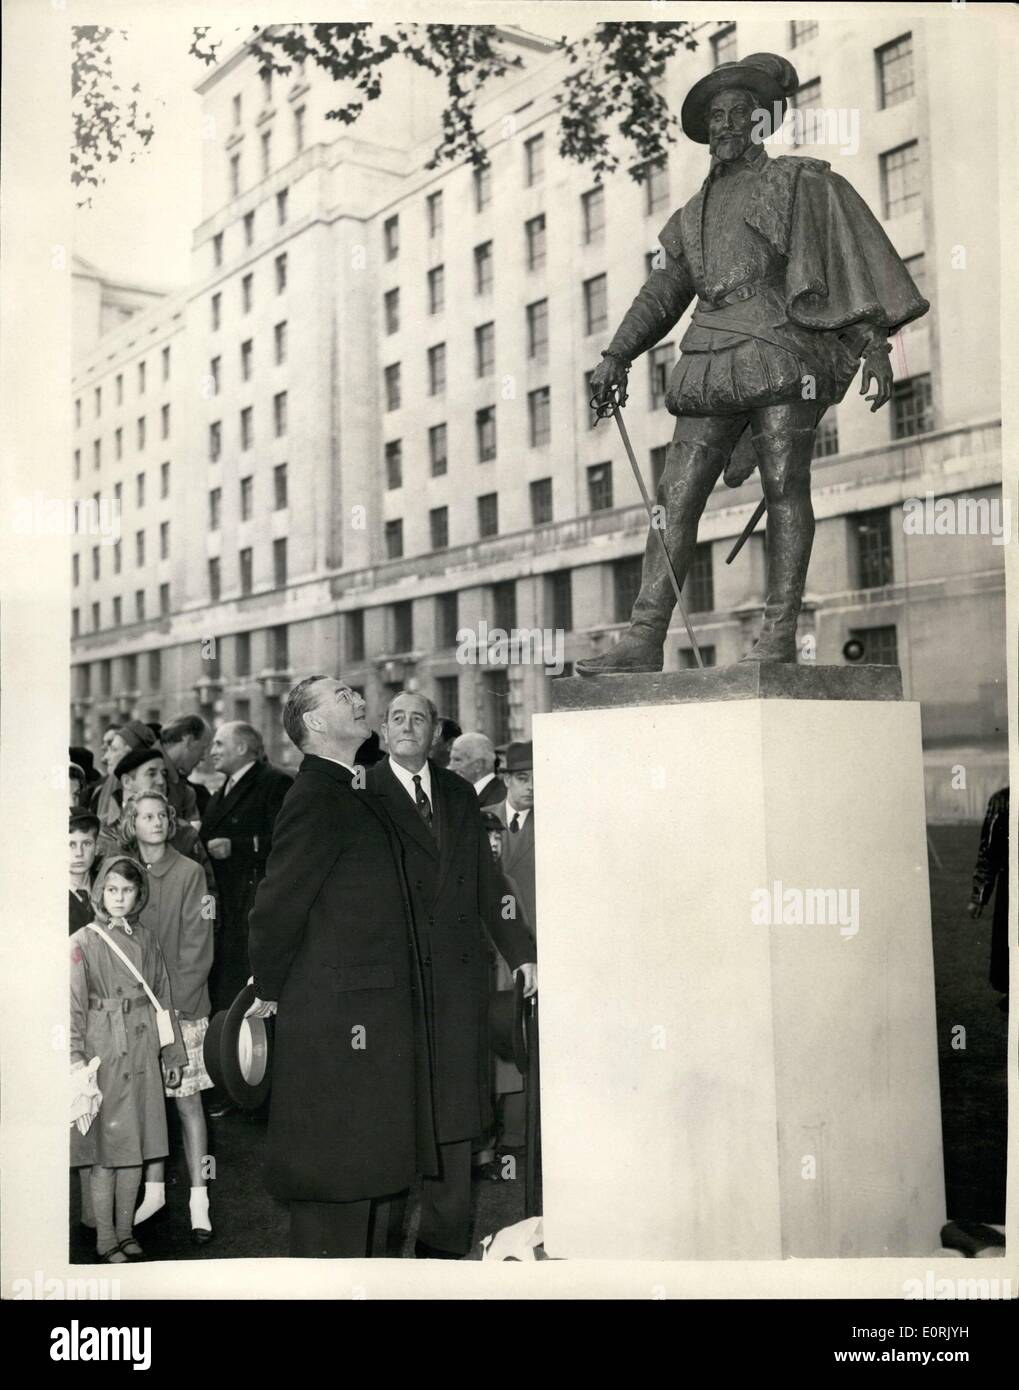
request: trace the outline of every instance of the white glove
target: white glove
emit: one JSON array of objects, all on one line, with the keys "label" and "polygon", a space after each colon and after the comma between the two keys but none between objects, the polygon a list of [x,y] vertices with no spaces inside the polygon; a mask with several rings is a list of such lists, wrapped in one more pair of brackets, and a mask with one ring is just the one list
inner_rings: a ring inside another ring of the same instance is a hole
[{"label": "white glove", "polygon": [[102,1098],[96,1079],[101,1060],[95,1056],[88,1064],[76,1063],[71,1067],[71,1100],[70,1123],[76,1124],[82,1135],[86,1135],[99,1110]]}]

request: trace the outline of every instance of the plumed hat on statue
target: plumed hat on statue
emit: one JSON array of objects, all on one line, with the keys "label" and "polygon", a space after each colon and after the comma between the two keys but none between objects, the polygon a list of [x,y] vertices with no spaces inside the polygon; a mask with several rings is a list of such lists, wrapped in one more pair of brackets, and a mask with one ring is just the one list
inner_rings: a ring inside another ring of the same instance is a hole
[{"label": "plumed hat on statue", "polygon": [[711,100],[722,90],[742,88],[750,91],[770,116],[764,136],[774,133],[785,114],[789,97],[798,89],[799,81],[795,68],[789,61],[779,55],[768,53],[757,53],[734,62],[721,64],[693,85],[685,99],[681,111],[681,123],[685,134],[697,143],[709,144],[707,115]]}]

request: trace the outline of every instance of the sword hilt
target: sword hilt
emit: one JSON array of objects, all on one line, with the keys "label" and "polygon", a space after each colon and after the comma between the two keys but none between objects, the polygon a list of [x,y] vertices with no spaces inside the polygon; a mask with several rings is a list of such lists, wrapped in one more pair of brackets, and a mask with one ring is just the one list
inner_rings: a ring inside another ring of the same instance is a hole
[{"label": "sword hilt", "polygon": [[628,396],[625,380],[622,384],[614,383],[606,388],[606,396],[599,397],[592,395],[589,402],[590,410],[600,419],[609,418],[613,416],[618,408],[625,406]]}]

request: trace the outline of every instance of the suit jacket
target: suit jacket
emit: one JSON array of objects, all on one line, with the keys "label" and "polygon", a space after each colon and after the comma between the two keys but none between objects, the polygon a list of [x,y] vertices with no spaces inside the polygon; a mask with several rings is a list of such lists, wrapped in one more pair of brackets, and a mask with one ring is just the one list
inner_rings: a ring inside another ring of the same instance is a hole
[{"label": "suit jacket", "polygon": [[411,798],[394,775],[388,757],[367,772],[367,785],[386,808],[399,840],[422,961],[431,1056],[437,1137],[440,1143],[478,1137],[490,1122],[487,1016],[490,981],[490,956],[485,930],[511,969],[535,958],[533,942],[519,920],[503,875],[493,861],[476,794],[466,781],[430,762],[436,835],[422,821]]},{"label": "suit jacket", "polygon": [[373,793],[353,788],[350,771],[330,760],[307,754],[277,819],[266,875],[258,887],[250,920],[250,954],[259,997],[278,1001],[266,1164],[267,1185],[273,1195],[288,1200],[351,1201],[397,1192],[437,1169],[421,971],[406,886],[399,867],[400,849],[388,818]]},{"label": "suit jacket", "polygon": [[505,800],[507,792],[506,784],[501,777],[495,776],[485,787],[478,797],[480,807],[487,809]]},{"label": "suit jacket", "polygon": [[537,929],[535,869],[535,847],[534,812],[533,807],[521,827],[514,833],[509,832],[509,819],[506,800],[492,808],[505,827],[502,866],[506,874],[516,881],[523,903],[527,922],[536,939]]},{"label": "suit jacket", "polygon": [[214,1007],[227,1007],[246,982],[250,973],[247,945],[248,918],[259,882],[263,878],[272,845],[275,821],[294,779],[266,763],[256,763],[226,795],[224,786],[213,795],[203,816],[199,833],[203,846],[216,837],[231,840],[231,853],[225,860],[211,857],[220,904],[215,960],[211,982]]}]

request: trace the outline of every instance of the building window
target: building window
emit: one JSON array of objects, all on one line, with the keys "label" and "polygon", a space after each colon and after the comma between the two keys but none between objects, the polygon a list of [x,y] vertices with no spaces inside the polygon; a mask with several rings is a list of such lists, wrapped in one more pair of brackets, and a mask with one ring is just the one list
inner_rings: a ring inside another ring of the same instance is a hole
[{"label": "building window", "polygon": [[491,202],[491,166],[486,164],[482,167],[475,167],[473,171],[473,180],[474,200],[476,212],[481,212]]},{"label": "building window", "polygon": [[248,273],[243,277],[241,282],[242,300],[242,310],[245,314],[251,311],[253,300],[253,273]]},{"label": "building window", "polygon": [[919,148],[916,140],[880,155],[883,214],[885,219],[900,215],[920,205],[921,195],[919,172]]},{"label": "building window", "polygon": [[812,458],[817,459],[837,455],[839,448],[837,418],[834,408],[830,408],[819,424],[816,430]]},{"label": "building window", "polygon": [[498,534],[498,497],[496,493],[490,493],[477,498],[479,534],[481,538],[491,537]]},{"label": "building window", "polygon": [[122,567],[122,544],[119,540],[114,543],[113,550],[113,566],[114,574],[120,575]]},{"label": "building window", "polygon": [[246,247],[251,247],[254,240],[254,211],[252,210],[245,214],[243,218],[243,222],[244,242]]},{"label": "building window", "polygon": [[98,580],[101,576],[101,552],[99,546],[94,546],[91,551],[92,565],[92,576],[93,580]]},{"label": "building window", "polygon": [[272,139],[271,131],[267,130],[262,133],[261,140],[261,156],[262,178],[267,177],[271,171],[271,161]]},{"label": "building window", "polygon": [[589,503],[590,512],[611,509],[613,505],[612,476],[612,464],[608,462],[589,466],[587,472]]},{"label": "building window", "polygon": [[213,557],[208,559],[208,586],[210,601],[219,602],[221,595],[221,563],[219,557]]},{"label": "building window", "polygon": [[96,387],[94,390],[94,413],[97,418],[101,415],[102,409],[102,396],[101,387]]},{"label": "building window", "polygon": [[431,547],[432,551],[440,551],[449,547],[448,507],[442,506],[430,510],[429,515]]},{"label": "building window", "polygon": [[101,467],[101,439],[96,439],[93,443],[93,462],[94,470],[98,471]]},{"label": "building window", "polygon": [[244,407],[240,413],[240,427],[241,449],[245,451],[251,448],[253,443],[253,407]]},{"label": "building window", "polygon": [[436,678],[435,688],[436,704],[442,718],[447,718],[455,721],[459,721],[459,679],[457,675]]},{"label": "building window", "polygon": [[911,98],[914,94],[914,77],[912,35],[906,34],[876,50],[879,86],[879,104],[882,109],[893,106]]},{"label": "building window", "polygon": [[294,129],[295,152],[299,153],[304,150],[305,142],[305,124],[306,108],[302,106],[293,111]]},{"label": "building window", "polygon": [[115,379],[115,385],[116,405],[122,405],[124,397],[123,388],[123,375],[118,373]]},{"label": "building window", "polygon": [[275,273],[276,293],[280,294],[284,292],[287,286],[288,264],[288,257],[287,253],[282,253],[275,258]]},{"label": "building window", "polygon": [[517,626],[516,583],[512,580],[492,584],[490,598],[491,604],[492,626],[508,633]]},{"label": "building window", "polygon": [[531,447],[543,447],[550,443],[550,387],[544,386],[528,393],[529,429],[529,441]]},{"label": "building window", "polygon": [[737,61],[737,47],[736,24],[727,25],[711,37],[713,65],[716,69],[721,64]]},{"label": "building window", "polygon": [[93,632],[101,630],[101,614],[100,603],[96,601],[92,603],[91,607],[92,627]]},{"label": "building window", "polygon": [[399,409],[401,404],[401,381],[400,362],[387,366],[384,370],[384,381],[386,404],[386,410],[391,411]]},{"label": "building window", "polygon": [[543,299],[526,306],[526,319],[527,357],[539,363],[547,361],[548,349],[548,299]]},{"label": "building window", "polygon": [[248,339],[241,343],[241,376],[244,381],[250,380],[252,374],[253,360],[253,339]]},{"label": "building window", "polygon": [[615,623],[624,623],[629,621],[633,605],[641,587],[642,569],[642,556],[634,556],[613,562],[614,617]]},{"label": "building window", "polygon": [[427,277],[428,313],[433,315],[441,312],[444,307],[444,265],[439,265],[428,270]]},{"label": "building window", "polygon": [[211,327],[214,332],[220,328],[221,320],[221,293],[217,292],[211,296],[210,304],[211,318]]},{"label": "building window", "polygon": [[476,376],[480,378],[488,376],[494,372],[495,362],[495,326],[492,321],[475,327],[475,344]]},{"label": "building window", "polygon": [[169,346],[164,346],[161,353],[162,375],[162,379],[165,383],[170,379],[171,350]]},{"label": "building window", "polygon": [[288,393],[284,391],[274,395],[273,401],[274,419],[274,432],[276,437],[282,437],[287,433],[288,423]]},{"label": "building window", "polygon": [[274,326],[274,355],[275,365],[282,365],[287,361],[288,340],[287,334],[288,330],[287,321],[281,321]]},{"label": "building window", "polygon": [[790,24],[790,48],[799,47],[818,35],[819,27],[817,20],[798,21],[793,20]]},{"label": "building window", "polygon": [[75,427],[80,427],[82,420],[81,398],[75,400],[74,407]]},{"label": "building window", "polygon": [[[692,647],[681,647],[678,650],[679,664],[680,670],[689,670],[698,669],[698,664]],[[698,644],[703,664],[705,668],[716,666],[717,662],[716,646],[711,645]]]},{"label": "building window", "polygon": [[208,523],[210,531],[216,531],[220,529],[221,523],[221,489],[217,487],[210,490],[208,496]]},{"label": "building window", "polygon": [[442,192],[438,191],[426,196],[426,211],[427,233],[430,239],[441,236],[443,229],[443,205]]},{"label": "building window", "polygon": [[528,220],[525,224],[526,253],[528,270],[536,270],[544,266],[546,259],[546,218],[544,212]]},{"label": "building window", "polygon": [[455,591],[435,596],[435,639],[437,649],[443,650],[457,646],[457,634],[459,626],[458,613],[458,593]]},{"label": "building window", "polygon": [[238,128],[241,124],[242,98],[240,94],[235,94],[232,98],[233,122],[234,128]]},{"label": "building window", "polygon": [[81,479],[81,449],[74,449],[73,460],[73,470],[74,480],[77,481]]},{"label": "building window", "polygon": [[652,349],[648,356],[650,375],[650,400],[652,409],[656,409],[664,405],[674,356],[674,344],[670,342],[659,345]]},{"label": "building window", "polygon": [[713,563],[713,546],[709,541],[695,546],[692,563],[682,587],[685,601],[690,612],[711,612],[714,606]]},{"label": "building window", "polygon": [[288,579],[287,548],[287,538],[276,538],[273,542],[273,562],[274,584],[275,588],[281,588],[286,586]]},{"label": "building window", "polygon": [[81,634],[80,609],[77,607],[73,607],[71,617],[72,637],[78,638]]},{"label": "building window", "polygon": [[904,258],[903,263],[914,282],[919,293],[926,298],[926,276],[925,257],[922,252],[913,256]]},{"label": "building window", "polygon": [[849,520],[855,537],[857,565],[857,589],[881,588],[892,584],[894,580],[890,509],[886,508],[872,511],[855,513]]},{"label": "building window", "polygon": [[448,465],[447,444],[447,427],[444,422],[429,428],[428,436],[429,442],[430,471],[433,477],[446,475]]},{"label": "building window", "polygon": [[475,295],[483,295],[491,292],[493,284],[494,270],[493,243],[489,241],[474,247]]},{"label": "building window", "polygon": [[929,374],[922,374],[893,384],[891,401],[893,414],[893,438],[900,438],[928,432],[934,428],[932,403],[931,380]]},{"label": "building window", "polygon": [[889,625],[866,628],[850,628],[848,638],[858,640],[863,648],[862,660],[868,664],[877,664],[898,665],[897,640],[897,630],[895,625]]},{"label": "building window", "polygon": [[604,329],[608,322],[607,299],[607,275],[601,274],[584,282],[585,333],[590,334]]},{"label": "building window", "polygon": [[640,179],[644,192],[644,207],[645,215],[651,215],[666,206],[669,201],[669,179],[667,158],[661,158],[645,162],[639,169]]},{"label": "building window", "polygon": [[571,631],[573,626],[572,603],[572,573],[569,569],[555,571],[545,576],[545,611],[553,630],[566,632]]},{"label": "building window", "polygon": [[261,73],[261,77],[263,90],[263,103],[265,107],[270,106],[272,98],[272,79],[273,77],[271,69]]},{"label": "building window", "polygon": [[652,484],[652,496],[656,496],[667,462],[668,445],[663,445],[652,449],[650,453]]},{"label": "building window", "polygon": [[364,616],[363,610],[355,610],[344,615],[344,639],[345,659],[347,663],[359,663],[363,661],[365,656]]},{"label": "building window", "polygon": [[289,635],[287,625],[279,625],[269,630],[270,636],[270,650],[273,670],[277,672],[284,672],[289,670]]},{"label": "building window", "polygon": [[146,614],[146,598],[144,589],[140,589],[135,591],[135,615],[137,621],[144,621]]},{"label": "building window", "polygon": [[433,396],[441,394],[446,390],[446,348],[444,343],[435,345],[428,349],[427,355],[429,382],[429,393]]},{"label": "building window", "polygon": [[208,380],[210,398],[214,398],[220,394],[221,384],[221,358],[217,356],[211,359],[210,358]]},{"label": "building window", "polygon": [[229,176],[230,194],[231,198],[238,198],[240,191],[240,153],[235,153],[230,157],[229,166]]},{"label": "building window", "polygon": [[171,610],[170,585],[166,582],[159,584],[159,609],[160,615],[164,617],[169,615]]},{"label": "building window", "polygon": [[531,187],[540,182],[544,174],[544,134],[537,134],[524,142],[524,164],[525,186]]},{"label": "building window", "polygon": [[398,439],[390,441],[385,444],[385,461],[386,483],[387,489],[392,490],[402,487],[402,441]]},{"label": "building window", "polygon": [[392,605],[390,610],[393,650],[397,652],[410,652],[413,648],[413,618],[412,603],[409,599]]},{"label": "building window", "polygon": [[387,558],[393,560],[403,558],[403,524],[401,518],[385,522],[384,535]]},{"label": "building window", "polygon": [[137,419],[137,446],[138,450],[144,450],[146,441],[146,420],[144,416]]},{"label": "building window", "polygon": [[241,593],[243,597],[251,594],[253,589],[253,555],[250,546],[239,550],[239,564]]},{"label": "building window", "polygon": [[145,504],[145,474],[141,472],[136,475],[136,506],[141,509]]},{"label": "building window", "polygon": [[582,209],[583,241],[588,244],[600,241],[604,238],[605,217],[604,188],[599,186],[582,195],[581,201]]},{"label": "building window", "polygon": [[384,256],[387,262],[396,259],[399,253],[399,215],[394,215],[385,220],[383,227]]},{"label": "building window", "polygon": [[221,421],[211,422],[209,428],[209,457],[210,461],[214,462],[218,461],[221,455]]},{"label": "building window", "polygon": [[169,558],[169,521],[164,521],[160,523],[159,532],[159,545],[160,559],[165,560]]},{"label": "building window", "polygon": [[476,425],[477,454],[478,462],[482,463],[494,460],[496,456],[496,428],[495,405],[478,410],[475,417]]},{"label": "building window", "polygon": [[245,632],[236,634],[234,638],[234,674],[238,677],[246,677],[251,675],[251,633]]},{"label": "building window", "polygon": [[135,539],[136,567],[142,567],[145,563],[145,535],[144,531],[140,530],[135,533]]},{"label": "building window", "polygon": [[251,519],[253,507],[253,477],[249,475],[240,479],[240,521],[246,521]]},{"label": "building window", "polygon": [[384,294],[384,311],[385,330],[388,336],[400,330],[400,293],[399,288],[392,288]]},{"label": "building window", "polygon": [[165,440],[169,437],[170,431],[170,404],[164,404],[161,408],[161,438]]},{"label": "building window", "polygon": [[552,477],[532,481],[529,486],[532,525],[536,526],[546,524],[553,520],[553,492]]},{"label": "building window", "polygon": [[[789,95],[788,104],[790,110],[805,111],[820,108],[822,104],[822,90],[820,77],[800,84],[796,92]],[[810,127],[794,118],[790,126],[791,134],[795,145],[808,144],[813,142],[814,130]]]},{"label": "building window", "polygon": [[511,732],[509,702],[509,679],[507,670],[492,670],[483,672],[483,686],[486,733],[496,745],[504,745],[510,741]]},{"label": "building window", "polygon": [[77,588],[80,583],[80,555],[76,552],[72,557],[72,585]]},{"label": "building window", "polygon": [[274,467],[273,473],[274,495],[274,510],[280,510],[286,509],[288,505],[288,490],[287,463],[282,463]]}]

